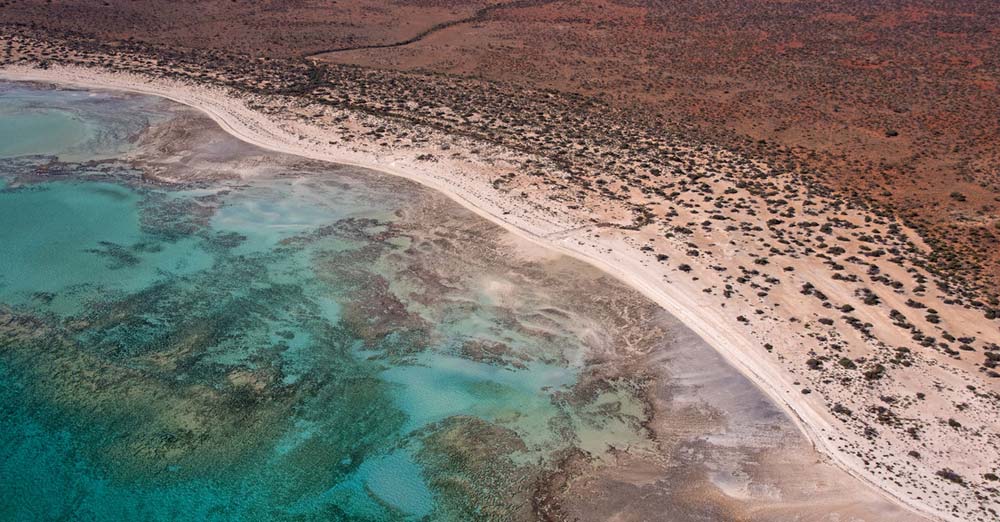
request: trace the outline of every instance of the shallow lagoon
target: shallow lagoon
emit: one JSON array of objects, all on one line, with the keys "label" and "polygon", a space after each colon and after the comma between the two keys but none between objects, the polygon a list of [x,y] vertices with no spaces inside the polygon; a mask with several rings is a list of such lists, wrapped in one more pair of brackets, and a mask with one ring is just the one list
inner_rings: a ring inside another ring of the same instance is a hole
[{"label": "shallow lagoon", "polygon": [[477,217],[437,193],[392,176],[268,152],[233,139],[202,114],[158,98],[0,83],[0,136],[15,137],[0,148],[0,503],[0,520],[338,520],[365,521],[424,520],[908,520],[913,518],[822,459],[776,406],[692,332],[641,295],[587,265],[530,244]]},{"label": "shallow lagoon", "polygon": [[84,91],[59,91],[57,103],[53,103],[53,91],[30,88],[22,85],[0,82],[0,122],[0,159],[28,155],[54,155],[65,161],[82,161],[116,156],[127,150],[133,138],[164,114],[155,110],[155,100],[134,97],[124,98],[108,94]]},{"label": "shallow lagoon", "polygon": [[[2,110],[17,117],[0,119],[0,134],[20,137],[4,148],[0,196],[0,399],[4,429],[0,438],[0,482],[5,498],[0,514],[3,519],[182,520],[371,520],[509,518],[525,511],[533,484],[562,453],[581,445],[597,459],[615,445],[642,444],[643,398],[627,390],[609,389],[592,399],[573,397],[589,346],[578,335],[589,322],[559,302],[570,292],[538,263],[516,268],[498,246],[474,246],[500,237],[496,230],[426,204],[427,198],[394,182],[347,172],[284,172],[247,181],[212,181],[175,186],[147,184],[129,161],[89,161],[130,152],[137,125],[167,119],[148,98],[7,87],[0,89]],[[143,114],[142,118],[117,119],[118,113]]]}]

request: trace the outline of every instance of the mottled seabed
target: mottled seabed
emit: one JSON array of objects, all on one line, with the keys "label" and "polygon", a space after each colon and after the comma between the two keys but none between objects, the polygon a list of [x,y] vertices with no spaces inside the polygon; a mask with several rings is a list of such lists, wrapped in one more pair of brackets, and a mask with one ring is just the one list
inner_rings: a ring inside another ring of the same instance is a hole
[{"label": "mottled seabed", "polygon": [[691,332],[645,298],[590,266],[524,242],[426,188],[382,174],[270,153],[236,141],[193,110],[148,97],[0,83],[0,317],[0,520],[877,520],[909,517],[836,469],[823,463],[786,416]]}]

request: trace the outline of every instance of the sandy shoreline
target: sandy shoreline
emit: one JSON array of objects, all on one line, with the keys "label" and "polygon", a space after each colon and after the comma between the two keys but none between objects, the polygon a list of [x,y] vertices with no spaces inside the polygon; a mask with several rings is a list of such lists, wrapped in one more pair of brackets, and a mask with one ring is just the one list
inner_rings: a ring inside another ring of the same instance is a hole
[{"label": "sandy shoreline", "polygon": [[[465,175],[454,162],[429,163],[416,160],[417,151],[384,155],[319,140],[320,129],[298,129],[303,133],[296,135],[222,92],[165,81],[96,72],[88,69],[63,67],[46,70],[13,67],[0,71],[0,79],[45,82],[88,88],[124,90],[163,97],[201,110],[235,137],[265,149],[325,161],[371,169],[406,178],[441,192],[470,210],[512,232],[546,247],[582,260],[616,277],[657,303],[705,340],[785,410],[818,450],[839,467],[871,486],[896,503],[922,515],[938,519],[954,519],[950,514],[906,495],[892,483],[871,474],[860,465],[861,460],[838,449],[832,440],[843,433],[831,423],[832,417],[812,403],[801,393],[792,376],[778,365],[760,357],[760,342],[747,331],[729,327],[732,319],[721,312],[726,302],[716,294],[706,294],[688,280],[678,280],[659,264],[648,262],[648,256],[639,247],[609,233],[594,239],[586,226],[563,217],[533,213],[530,208],[512,209],[488,196],[491,192],[486,180]],[[464,167],[468,172],[489,168],[474,161]]]}]

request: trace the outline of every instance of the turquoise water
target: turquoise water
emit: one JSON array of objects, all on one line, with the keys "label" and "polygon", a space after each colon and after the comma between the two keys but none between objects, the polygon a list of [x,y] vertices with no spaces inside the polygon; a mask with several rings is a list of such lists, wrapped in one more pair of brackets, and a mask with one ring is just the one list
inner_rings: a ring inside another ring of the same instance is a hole
[{"label": "turquoise water", "polygon": [[[553,282],[538,265],[523,273],[508,256],[477,254],[455,238],[478,233],[467,215],[430,227],[416,217],[428,198],[415,187],[377,183],[357,174],[304,172],[240,182],[211,182],[169,187],[143,184],[138,167],[114,162],[73,164],[71,158],[128,150],[136,127],[165,118],[150,99],[20,87],[0,86],[0,111],[17,117],[0,119],[0,136],[18,135],[0,154],[0,272],[0,520],[506,520],[522,518],[534,486],[564,452],[577,447],[598,459],[611,444],[640,443],[643,409],[638,396],[613,388],[576,394],[588,346],[574,334],[579,317],[553,313],[568,290],[516,283],[530,276]],[[525,299],[498,299],[487,290],[504,281]],[[140,119],[115,117],[138,107],[147,112]],[[25,159],[25,154],[43,154],[49,159]]]},{"label": "turquoise water", "polygon": [[154,107],[158,101],[148,98],[115,96],[107,93],[62,90],[55,93],[49,89],[29,88],[15,84],[0,84],[0,95],[3,99],[0,110],[0,159],[28,155],[55,155],[65,161],[84,160],[112,157],[127,150],[133,137],[157,117]]},{"label": "turquoise water", "polygon": [[21,304],[48,299],[47,307],[64,312],[75,311],[84,303],[101,299],[110,294],[121,295],[140,290],[172,274],[190,274],[209,267],[213,261],[192,237],[169,242],[157,241],[140,226],[138,206],[142,198],[136,193],[122,186],[108,183],[68,181],[42,184],[19,190],[0,192],[0,242],[6,251],[0,258],[0,295],[7,304]]},{"label": "turquoise water", "polygon": [[6,120],[0,139],[0,155],[7,157],[34,154],[45,154],[55,150],[67,150],[81,146],[94,136],[94,127],[70,113],[58,111],[27,111],[20,113],[2,111],[0,116]]}]

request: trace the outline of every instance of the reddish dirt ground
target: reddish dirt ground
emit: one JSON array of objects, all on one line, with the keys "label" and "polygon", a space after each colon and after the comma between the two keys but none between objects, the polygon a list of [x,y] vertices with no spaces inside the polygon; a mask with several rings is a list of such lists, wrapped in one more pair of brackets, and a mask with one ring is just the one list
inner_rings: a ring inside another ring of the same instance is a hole
[{"label": "reddish dirt ground", "polygon": [[1000,283],[1000,93],[1000,4],[990,0],[799,0],[632,1],[626,0],[529,0],[502,2],[341,0],[164,2],[152,0],[66,1],[0,0],[6,23],[34,24],[48,30],[83,32],[104,39],[136,39],[158,44],[223,49],[255,56],[302,57],[343,64],[455,74],[588,94],[662,117],[665,125],[702,135],[706,140],[770,157],[774,161],[798,161],[816,179],[836,190],[872,200],[898,213],[920,229],[937,252],[939,264],[987,287]]}]

